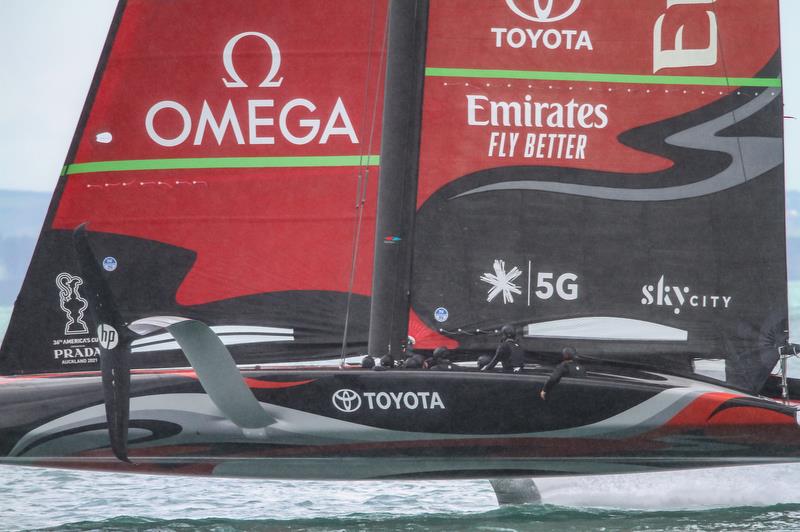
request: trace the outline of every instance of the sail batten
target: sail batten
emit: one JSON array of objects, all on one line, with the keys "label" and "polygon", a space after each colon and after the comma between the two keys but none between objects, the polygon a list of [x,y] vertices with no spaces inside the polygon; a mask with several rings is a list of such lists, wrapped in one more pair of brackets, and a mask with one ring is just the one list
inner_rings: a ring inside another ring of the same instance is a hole
[{"label": "sail batten", "polygon": [[69,164],[64,171],[64,175],[104,172],[154,170],[197,169],[234,168],[287,168],[310,167],[347,167],[380,166],[380,156],[376,154],[368,156],[354,155],[330,156],[223,157],[160,159],[121,160],[111,161],[97,161]]},{"label": "sail batten", "polygon": [[779,76],[774,78],[762,77],[745,78],[741,77],[678,76],[622,74],[582,72],[537,71],[489,69],[451,68],[439,67],[426,67],[426,76],[433,77],[445,77],[460,78],[557,81],[575,81],[620,84],[647,85],[709,86],[714,87],[755,87],[778,88],[782,87],[782,80]]}]

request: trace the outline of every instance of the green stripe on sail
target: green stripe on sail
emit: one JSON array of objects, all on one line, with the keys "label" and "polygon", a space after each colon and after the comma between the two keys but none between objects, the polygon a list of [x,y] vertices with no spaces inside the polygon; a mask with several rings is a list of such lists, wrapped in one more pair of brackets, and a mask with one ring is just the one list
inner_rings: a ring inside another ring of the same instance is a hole
[{"label": "green stripe on sail", "polygon": [[738,87],[782,87],[782,82],[780,78],[749,78],[727,77],[681,76],[616,74],[569,72],[527,71],[513,70],[445,68],[427,67],[425,76],[436,77],[483,78],[555,81],[594,82],[636,84],[680,85],[692,85]]},{"label": "green stripe on sail", "polygon": [[363,156],[350,156],[264,157],[235,157],[201,158],[148,159],[130,160],[102,161],[70,164],[66,169],[66,174],[124,171],[159,170],[202,169],[257,168],[327,167],[346,167],[375,166],[379,165],[379,155]]}]

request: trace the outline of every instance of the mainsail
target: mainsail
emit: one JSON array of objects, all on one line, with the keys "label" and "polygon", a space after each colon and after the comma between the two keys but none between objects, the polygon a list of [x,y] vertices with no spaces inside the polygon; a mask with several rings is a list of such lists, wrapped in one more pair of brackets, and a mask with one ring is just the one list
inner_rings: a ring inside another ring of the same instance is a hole
[{"label": "mainsail", "polygon": [[[86,222],[93,252],[103,263],[116,302],[126,321],[176,315],[208,323],[240,364],[365,352],[397,354],[409,333],[422,349],[445,345],[472,356],[494,347],[496,330],[508,322],[520,330],[528,353],[551,353],[571,344],[583,355],[690,374],[697,359],[724,359],[728,384],[757,390],[775,363],[787,324],[780,60],[777,0],[738,2],[719,0],[536,0],[442,0],[393,3],[390,28],[387,0],[340,3],[318,1],[218,2],[129,0],[121,6],[0,355],[2,374],[97,369],[97,325],[90,321],[69,233]],[[162,332],[133,341],[132,367],[186,365],[175,339]],[[377,193],[378,152],[385,177]]]},{"label": "mainsail", "polygon": [[432,3],[427,53],[411,308],[432,334],[444,331],[463,349],[486,350],[497,340],[483,333],[510,322],[523,332],[528,351],[553,352],[572,344],[584,355],[626,360],[689,373],[694,359],[725,359],[728,382],[757,390],[777,360],[776,346],[783,342],[787,324],[781,90],[777,2],[577,0],[570,2],[544,2],[454,0]]},{"label": "mainsail", "polygon": [[[160,316],[181,316],[199,319],[213,327],[241,363],[275,358],[329,356],[340,353],[347,321],[346,352],[366,346],[382,105],[383,55],[386,1],[341,4],[324,1],[298,2],[194,1],[159,2],[132,0],[121,3],[81,122],[14,313],[0,356],[2,374],[97,369],[97,325],[90,321],[71,238],[73,228],[87,222],[90,244],[101,261],[121,313],[127,321]],[[186,365],[174,339],[163,334],[136,340],[132,347],[134,367]]]}]

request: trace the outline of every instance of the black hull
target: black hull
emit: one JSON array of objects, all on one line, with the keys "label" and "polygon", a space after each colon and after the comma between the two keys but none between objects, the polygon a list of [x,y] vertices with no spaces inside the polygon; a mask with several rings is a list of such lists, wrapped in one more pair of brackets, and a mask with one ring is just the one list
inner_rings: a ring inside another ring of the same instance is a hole
[{"label": "black hull", "polygon": [[600,474],[798,461],[800,457],[800,429],[795,408],[702,382],[632,370],[598,368],[582,378],[565,378],[543,402],[538,395],[549,369],[530,369],[523,374],[483,373],[468,369],[447,372],[403,370],[378,371],[325,368],[272,368],[243,370],[244,379],[263,408],[276,422],[266,427],[242,429],[224,416],[210,399],[191,370],[139,370],[132,375],[129,453],[133,465],[118,461],[110,451],[99,375],[94,374],[48,375],[0,378],[0,463],[163,474],[312,479],[483,478]]}]

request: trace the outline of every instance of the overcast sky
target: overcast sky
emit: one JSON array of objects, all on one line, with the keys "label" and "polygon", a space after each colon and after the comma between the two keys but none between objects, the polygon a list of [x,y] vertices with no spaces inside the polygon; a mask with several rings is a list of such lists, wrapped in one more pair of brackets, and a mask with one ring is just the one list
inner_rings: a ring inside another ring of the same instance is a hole
[{"label": "overcast sky", "polygon": [[[51,191],[55,185],[66,155],[116,4],[116,0],[0,0],[0,93],[2,100],[0,111],[0,189]],[[785,119],[787,187],[800,191],[800,69],[800,0],[781,0],[785,101],[785,115],[798,117]]]}]

